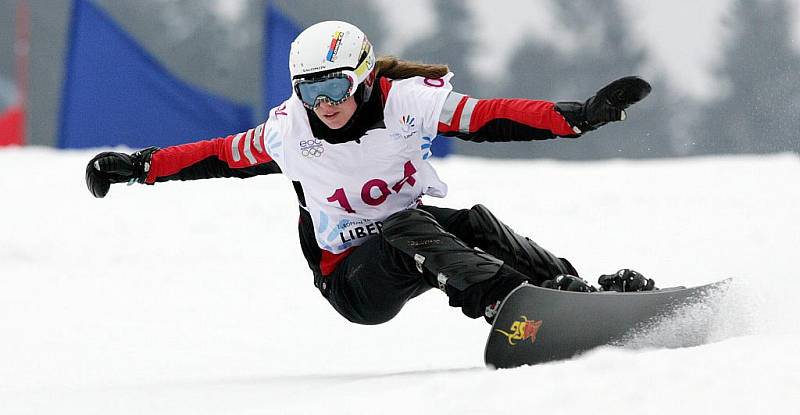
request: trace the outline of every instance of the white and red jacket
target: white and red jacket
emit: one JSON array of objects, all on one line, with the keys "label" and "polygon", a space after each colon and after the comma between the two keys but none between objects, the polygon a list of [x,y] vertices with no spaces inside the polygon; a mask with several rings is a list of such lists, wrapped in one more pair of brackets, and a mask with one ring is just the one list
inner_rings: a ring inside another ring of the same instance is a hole
[{"label": "white and red jacket", "polygon": [[452,91],[449,74],[441,79],[411,78],[399,80],[379,79],[377,93],[361,106],[371,106],[372,114],[355,139],[331,144],[315,128],[309,117],[314,117],[294,95],[270,112],[267,121],[253,129],[231,136],[160,149],[153,154],[146,183],[221,177],[246,177],[281,172],[293,182],[301,208],[300,229],[301,245],[311,268],[317,275],[328,275],[351,250],[380,232],[382,221],[395,212],[417,206],[422,196],[445,197],[448,188],[439,178],[429,161],[432,141],[439,135],[452,136],[471,141],[524,141],[578,135],[555,109],[553,102],[522,99],[476,99]]}]

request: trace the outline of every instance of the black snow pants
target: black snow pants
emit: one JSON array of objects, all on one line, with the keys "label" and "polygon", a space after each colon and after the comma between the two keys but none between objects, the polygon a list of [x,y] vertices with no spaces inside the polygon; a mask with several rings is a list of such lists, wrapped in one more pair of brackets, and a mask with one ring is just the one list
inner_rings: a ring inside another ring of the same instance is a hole
[{"label": "black snow pants", "polygon": [[429,206],[424,206],[395,213],[384,221],[381,235],[372,238],[354,249],[320,285],[322,293],[339,313],[352,322],[362,324],[380,324],[393,318],[407,301],[432,288],[438,288],[448,294],[450,306],[460,307],[467,316],[474,318],[482,316],[486,306],[504,298],[509,291],[524,281],[539,285],[544,281],[560,274],[578,275],[573,266],[565,259],[556,257],[529,239],[519,235],[500,221],[484,206],[478,204],[472,208],[459,210]]}]

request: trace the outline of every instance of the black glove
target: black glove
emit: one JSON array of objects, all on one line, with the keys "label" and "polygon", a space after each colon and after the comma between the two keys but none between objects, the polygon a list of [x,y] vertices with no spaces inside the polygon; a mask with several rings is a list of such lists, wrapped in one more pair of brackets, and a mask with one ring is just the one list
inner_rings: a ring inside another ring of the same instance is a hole
[{"label": "black glove", "polygon": [[596,288],[592,286],[586,281],[578,277],[565,274],[556,276],[554,279],[544,281],[540,287],[565,291],[588,292],[597,292]]},{"label": "black glove", "polygon": [[614,274],[600,276],[598,282],[602,291],[632,292],[657,290],[654,280],[646,278],[636,271],[628,269],[623,269]]},{"label": "black glove", "polygon": [[628,76],[614,81],[601,89],[592,97],[583,103],[575,102],[559,102],[555,104],[555,108],[579,134],[594,130],[608,122],[621,121],[626,118],[625,109],[631,105],[644,99],[651,91],[651,85],[641,78],[634,76]]},{"label": "black glove", "polygon": [[108,192],[111,183],[135,182],[144,183],[150,168],[150,162],[152,154],[159,149],[155,147],[149,147],[129,155],[124,153],[112,152],[104,152],[97,155],[87,164],[85,177],[88,189],[97,198],[104,198]]}]

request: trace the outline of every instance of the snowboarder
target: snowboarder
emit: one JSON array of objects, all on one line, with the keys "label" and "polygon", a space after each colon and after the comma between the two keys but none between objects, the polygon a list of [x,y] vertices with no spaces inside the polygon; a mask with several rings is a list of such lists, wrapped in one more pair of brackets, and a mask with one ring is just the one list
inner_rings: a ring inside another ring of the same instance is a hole
[{"label": "snowboarder", "polygon": [[[379,324],[392,319],[409,300],[436,286],[447,294],[451,306],[460,307],[468,317],[491,320],[501,301],[513,289],[523,283],[569,291],[597,291],[581,277],[569,261],[554,255],[505,225],[481,204],[468,209],[451,209],[421,203],[422,195],[443,198],[448,190],[429,162],[431,141],[439,135],[477,142],[526,141],[563,137],[576,138],[609,122],[625,120],[625,109],[650,93],[650,85],[638,77],[626,77],[610,83],[584,102],[555,102],[525,99],[479,99],[453,91],[448,66],[413,63],[390,57],[378,58],[364,33],[350,23],[329,20],[308,27],[292,42],[289,62],[293,95],[270,112],[267,121],[248,131],[220,138],[163,148],[152,147],[132,153],[101,152],[87,164],[86,183],[94,197],[105,197],[111,183],[136,182],[152,185],[157,182],[225,177],[244,178],[281,172],[293,183],[300,206],[299,232],[302,250],[314,275],[315,285],[336,311],[349,320],[361,324]],[[654,281],[626,269],[599,278],[600,290],[635,291],[654,289]]]}]

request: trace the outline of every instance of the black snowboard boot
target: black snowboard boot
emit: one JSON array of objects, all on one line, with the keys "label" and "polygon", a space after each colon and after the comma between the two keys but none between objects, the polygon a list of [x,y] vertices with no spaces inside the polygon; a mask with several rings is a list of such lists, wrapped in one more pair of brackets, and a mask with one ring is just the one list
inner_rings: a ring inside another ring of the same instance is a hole
[{"label": "black snowboard boot", "polygon": [[[505,265],[499,270],[496,278],[485,283],[488,287],[482,287],[483,294],[482,305],[485,319],[491,324],[502,303],[509,293],[522,284],[536,285],[532,279]],[[580,277],[566,274],[561,274],[552,279],[543,281],[540,286],[544,288],[566,291],[581,292],[597,292],[598,290]]]},{"label": "black snowboard boot", "polygon": [[[522,284],[536,285],[532,279],[523,275],[515,270],[504,265],[498,273],[498,278],[486,282],[487,285],[492,284],[489,289],[485,288],[481,290],[485,293],[482,300],[484,317],[490,325],[493,321],[495,316],[499,310],[500,306],[509,293]],[[540,286],[544,288],[566,291],[583,292],[597,292],[598,290],[580,277],[566,274],[561,274],[552,279],[543,281]]]},{"label": "black snowboard boot", "polygon": [[636,271],[628,269],[621,269],[614,274],[602,275],[599,277],[598,282],[601,291],[632,292],[657,290],[654,280],[645,277]]},{"label": "black snowboard boot", "polygon": [[481,284],[484,286],[477,286],[465,294],[470,295],[477,295],[481,296],[479,302],[484,317],[489,324],[492,324],[495,316],[499,310],[500,306],[511,291],[523,284],[533,284],[530,279],[507,265],[503,265],[498,272],[496,277]]}]

